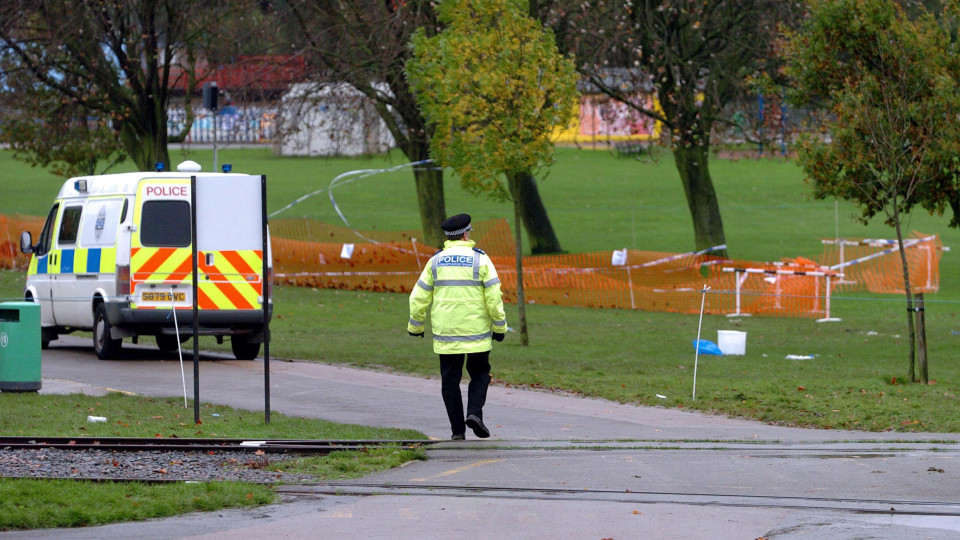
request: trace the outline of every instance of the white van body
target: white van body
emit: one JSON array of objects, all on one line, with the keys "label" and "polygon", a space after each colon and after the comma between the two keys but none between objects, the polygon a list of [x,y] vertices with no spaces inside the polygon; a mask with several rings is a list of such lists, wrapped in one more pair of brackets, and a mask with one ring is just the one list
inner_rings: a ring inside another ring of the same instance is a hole
[{"label": "white van body", "polygon": [[95,351],[100,358],[117,357],[123,339],[153,334],[160,349],[171,350],[192,335],[193,317],[191,202],[191,177],[196,176],[198,276],[198,318],[201,335],[230,336],[235,356],[249,360],[257,355],[271,314],[270,283],[272,263],[268,244],[266,256],[267,273],[264,277],[262,198],[263,177],[231,173],[137,172],[72,178],[63,183],[35,245],[27,232],[21,237],[21,250],[32,254],[24,295],[41,304],[41,338],[44,348],[59,335],[77,330],[93,330]]}]

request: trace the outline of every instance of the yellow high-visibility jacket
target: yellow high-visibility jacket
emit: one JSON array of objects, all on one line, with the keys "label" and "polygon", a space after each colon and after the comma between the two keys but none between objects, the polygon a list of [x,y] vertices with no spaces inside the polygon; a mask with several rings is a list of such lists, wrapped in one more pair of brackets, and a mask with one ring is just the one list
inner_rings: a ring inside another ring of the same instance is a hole
[{"label": "yellow high-visibility jacket", "polygon": [[427,309],[432,305],[430,316],[433,335],[434,351],[439,354],[453,354],[489,351],[492,347],[491,332],[506,333],[507,327],[500,283],[495,267],[485,253],[473,247],[475,243],[470,240],[447,240],[440,251],[429,260],[412,291],[409,300],[410,312],[408,331],[415,334],[423,333]]}]

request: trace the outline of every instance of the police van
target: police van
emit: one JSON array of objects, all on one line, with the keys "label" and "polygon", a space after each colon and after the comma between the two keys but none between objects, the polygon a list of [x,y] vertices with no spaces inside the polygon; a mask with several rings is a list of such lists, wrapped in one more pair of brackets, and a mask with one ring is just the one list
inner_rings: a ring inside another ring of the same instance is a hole
[{"label": "police van", "polygon": [[272,310],[271,289],[272,263],[268,246],[264,255],[263,177],[231,173],[200,173],[200,166],[190,161],[179,164],[177,172],[139,172],[78,177],[66,180],[55,200],[35,244],[29,232],[21,233],[21,251],[32,254],[26,281],[25,298],[41,305],[41,344],[45,348],[60,335],[79,330],[92,330],[95,353],[102,359],[118,358],[125,337],[136,343],[140,336],[154,336],[159,350],[172,351],[193,335],[193,233],[191,225],[191,201],[196,199],[197,299],[199,334],[216,336],[219,343],[228,335],[236,359],[254,359],[259,351]]}]

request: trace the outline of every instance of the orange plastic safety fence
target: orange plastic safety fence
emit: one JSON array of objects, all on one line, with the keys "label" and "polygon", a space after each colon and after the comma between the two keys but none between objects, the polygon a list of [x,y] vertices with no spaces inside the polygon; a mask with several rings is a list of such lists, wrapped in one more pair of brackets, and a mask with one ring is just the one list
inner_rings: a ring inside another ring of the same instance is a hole
[{"label": "orange plastic safety fence", "polygon": [[[427,261],[437,251],[437,247],[425,245],[415,240],[415,232],[362,232],[303,219],[271,221],[272,249],[276,278],[283,283],[314,287],[399,292],[409,292]],[[473,238],[491,247],[491,256],[505,245],[512,245],[509,228],[504,221],[474,223]],[[362,238],[376,239],[381,243],[363,242]]]},{"label": "orange plastic safety fence", "polygon": [[[876,293],[904,294],[903,267],[898,245],[894,239],[837,239],[824,241],[824,252],[821,258],[821,264],[830,267],[843,274],[838,283],[838,291],[864,290]],[[912,292],[932,293],[939,290],[939,263],[944,248],[937,235],[929,235],[914,231],[909,239],[904,240],[905,253],[909,271]]]},{"label": "orange plastic safety fence", "polygon": [[[711,256],[627,250],[615,264],[612,252],[523,257],[525,299],[528,303],[695,313],[699,311],[704,285],[713,291],[730,293],[707,295],[705,309],[709,313],[736,313],[745,313],[799,317],[819,317],[824,315],[825,276],[778,275],[774,277],[740,274],[739,294],[736,273],[724,272],[723,268],[775,269],[783,272],[819,269],[813,262],[804,260],[773,264],[730,260]],[[359,232],[306,220],[278,220],[271,222],[273,250],[277,279],[284,283],[317,287],[399,292],[409,292],[427,261],[435,251],[414,241],[415,232]],[[491,258],[498,270],[506,301],[517,302],[517,286],[513,237],[505,220],[475,223],[472,236]],[[380,243],[357,241],[376,238]]]},{"label": "orange plastic safety fence", "polygon": [[22,231],[30,231],[34,242],[38,237],[44,222],[43,218],[39,217],[16,215],[9,216],[0,214],[0,268],[26,269],[29,264],[29,256],[21,253],[19,241]]},{"label": "orange plastic safety fence", "polygon": [[[897,246],[882,242],[851,240],[827,245],[816,261],[799,257],[771,263],[725,259],[713,256],[629,250],[522,258],[525,301],[536,304],[691,313],[698,313],[703,300],[706,313],[820,318],[829,316],[829,296],[839,291],[864,290],[883,293],[902,293],[902,274]],[[417,231],[359,231],[305,219],[279,219],[270,221],[275,275],[279,283],[311,287],[409,293],[427,260],[438,250],[417,241]],[[514,236],[505,220],[474,223],[471,236],[496,265],[507,302],[517,301],[517,287]],[[937,237],[915,233],[906,246],[914,292],[935,292],[939,284],[939,260],[943,248]],[[30,230],[37,238],[43,219],[23,216],[0,216],[0,266],[25,268],[29,258],[19,253],[19,231]],[[712,294],[701,294],[707,286]]]}]

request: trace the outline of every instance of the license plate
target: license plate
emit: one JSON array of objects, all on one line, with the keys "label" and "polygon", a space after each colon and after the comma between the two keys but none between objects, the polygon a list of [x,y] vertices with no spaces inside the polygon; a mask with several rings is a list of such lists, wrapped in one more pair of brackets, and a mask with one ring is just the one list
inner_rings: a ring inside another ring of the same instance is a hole
[{"label": "license plate", "polygon": [[186,296],[185,292],[143,292],[141,298],[141,302],[182,302],[186,300]]}]

